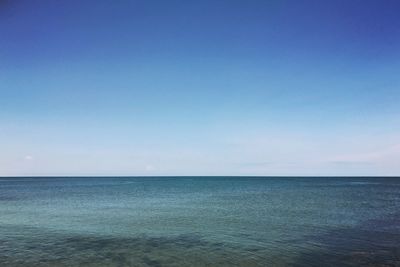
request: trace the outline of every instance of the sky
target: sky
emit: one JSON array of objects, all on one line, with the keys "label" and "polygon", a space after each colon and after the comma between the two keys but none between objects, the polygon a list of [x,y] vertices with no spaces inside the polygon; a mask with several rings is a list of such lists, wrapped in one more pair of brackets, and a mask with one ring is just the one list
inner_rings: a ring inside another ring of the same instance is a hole
[{"label": "sky", "polygon": [[400,1],[394,0],[245,0],[160,1],[152,0],[89,0],[85,1],[71,0],[0,0],[0,176],[83,175],[320,175],[400,175]]}]

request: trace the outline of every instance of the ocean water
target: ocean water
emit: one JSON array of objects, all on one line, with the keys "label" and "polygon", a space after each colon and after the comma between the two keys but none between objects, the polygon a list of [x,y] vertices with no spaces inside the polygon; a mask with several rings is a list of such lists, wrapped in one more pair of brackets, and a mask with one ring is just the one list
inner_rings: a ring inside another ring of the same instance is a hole
[{"label": "ocean water", "polygon": [[303,178],[243,177],[170,177],[46,178],[0,178],[0,267],[27,266],[117,266],[312,266],[400,266],[400,178]]}]

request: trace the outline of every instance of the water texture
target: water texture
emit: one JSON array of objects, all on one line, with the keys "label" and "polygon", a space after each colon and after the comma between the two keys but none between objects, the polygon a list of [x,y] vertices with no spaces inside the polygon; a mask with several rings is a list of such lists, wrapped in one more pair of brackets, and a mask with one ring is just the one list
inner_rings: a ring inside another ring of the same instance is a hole
[{"label": "water texture", "polygon": [[32,178],[4,178],[0,179],[0,266],[20,267],[25,266],[198,266],[400,266],[400,178],[327,177],[314,178],[298,177],[279,178],[269,177],[150,177]]}]

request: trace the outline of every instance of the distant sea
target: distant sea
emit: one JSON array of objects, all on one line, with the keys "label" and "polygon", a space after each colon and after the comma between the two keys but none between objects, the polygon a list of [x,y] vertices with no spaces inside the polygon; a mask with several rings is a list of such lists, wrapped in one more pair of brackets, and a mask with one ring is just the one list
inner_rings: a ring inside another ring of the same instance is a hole
[{"label": "distant sea", "polygon": [[0,181],[0,267],[82,266],[111,267],[136,266],[305,266],[400,266],[400,178],[327,177],[314,178],[298,177],[123,177],[59,178],[55,177],[15,178],[2,177]]}]

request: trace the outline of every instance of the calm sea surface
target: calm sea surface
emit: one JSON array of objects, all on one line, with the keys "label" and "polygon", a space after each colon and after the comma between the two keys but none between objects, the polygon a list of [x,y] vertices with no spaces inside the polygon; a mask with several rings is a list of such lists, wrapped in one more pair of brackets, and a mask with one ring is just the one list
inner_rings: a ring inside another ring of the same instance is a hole
[{"label": "calm sea surface", "polygon": [[211,266],[400,266],[400,179],[392,178],[289,178],[235,177],[168,177],[94,178],[0,178],[0,266],[56,266]]}]

